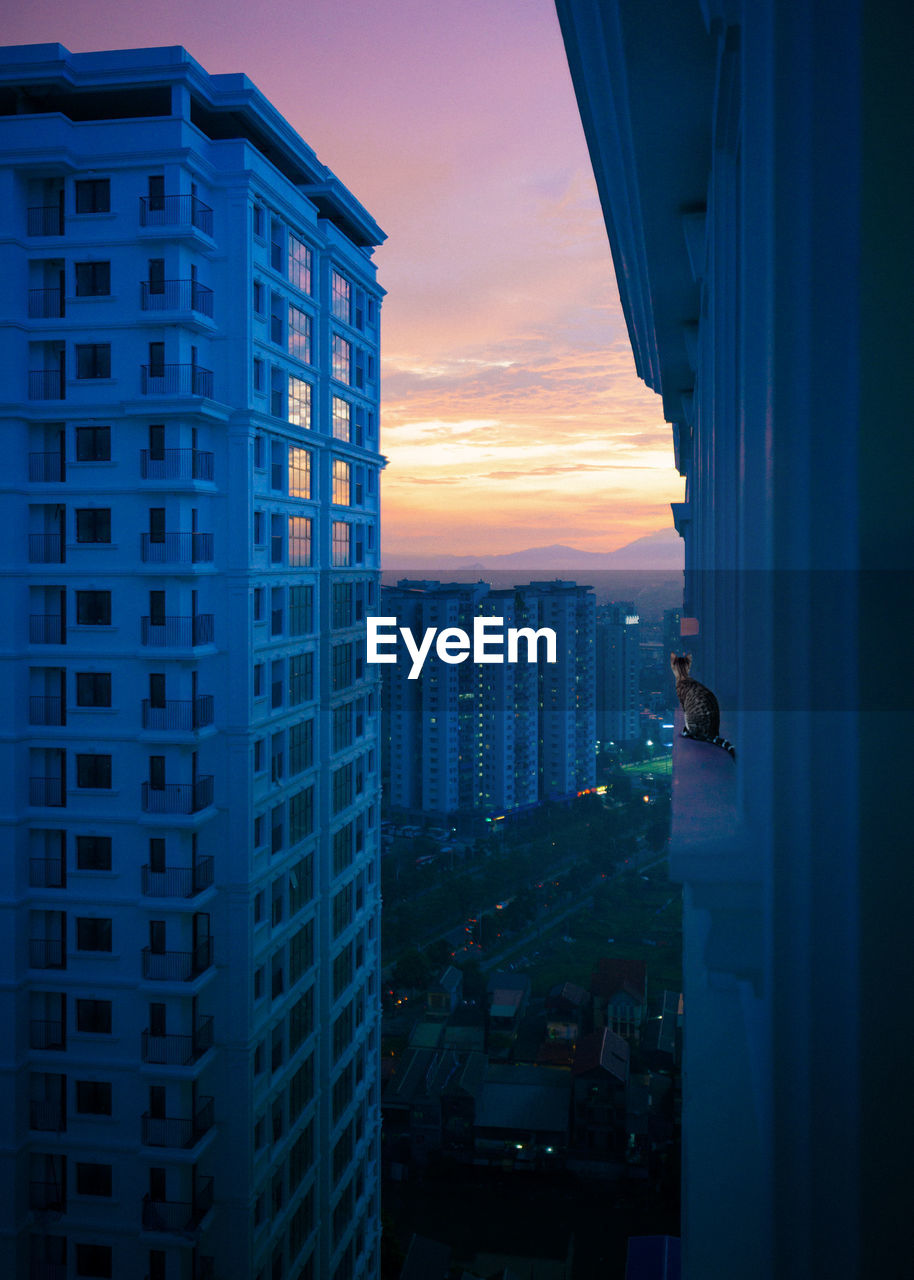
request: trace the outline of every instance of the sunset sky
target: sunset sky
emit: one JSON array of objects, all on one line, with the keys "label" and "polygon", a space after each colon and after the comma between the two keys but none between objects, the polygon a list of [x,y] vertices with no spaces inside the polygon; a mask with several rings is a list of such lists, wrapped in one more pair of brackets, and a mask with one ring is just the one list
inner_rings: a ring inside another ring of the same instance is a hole
[{"label": "sunset sky", "polygon": [[674,470],[670,429],[662,421],[659,401],[635,376],[598,201],[552,0],[383,0],[266,0],[258,6],[230,0],[32,0],[17,6],[2,0],[4,44],[58,41],[73,51],[182,43],[209,73],[244,71],[372,213],[390,238],[376,255],[386,299],[382,315],[382,449],[391,462],[383,478],[385,553],[497,553],[558,542],[590,550],[610,550],[671,523],[669,502],[682,499],[683,483]]}]

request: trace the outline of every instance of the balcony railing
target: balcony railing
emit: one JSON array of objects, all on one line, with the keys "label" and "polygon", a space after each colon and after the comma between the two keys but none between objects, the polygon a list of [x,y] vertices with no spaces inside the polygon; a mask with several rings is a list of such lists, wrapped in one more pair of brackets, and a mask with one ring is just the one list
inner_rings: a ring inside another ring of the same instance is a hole
[{"label": "balcony railing", "polygon": [[147,395],[203,396],[211,397],[213,393],[213,372],[195,364],[164,364],[162,365],[141,365],[141,393]]},{"label": "balcony railing", "polygon": [[212,1097],[199,1098],[198,1106],[193,1117],[154,1117],[147,1112],[142,1115],[142,1143],[147,1146],[183,1149],[192,1148],[214,1125],[214,1106]]},{"label": "balcony railing", "polygon": [[212,724],[214,717],[214,702],[213,695],[203,694],[191,700],[168,700],[162,705],[152,705],[148,699],[142,700],[142,723],[144,728],[148,729],[170,731],[193,731]]},{"label": "balcony railing", "polygon": [[29,964],[31,968],[40,969],[62,969],[66,967],[66,954],[64,941],[59,938],[46,939],[42,938],[30,938],[29,943]]},{"label": "balcony railing", "polygon": [[65,398],[65,391],[63,378],[60,369],[40,370],[30,370],[28,376],[28,399],[33,400],[61,400]]},{"label": "balcony railing", "polygon": [[59,613],[29,613],[29,644],[64,644],[64,632],[63,619]]},{"label": "balcony railing", "polygon": [[63,1132],[66,1128],[66,1117],[64,1108],[59,1100],[30,1100],[30,1110],[29,1125],[32,1130],[40,1131]]},{"label": "balcony railing", "polygon": [[178,1234],[195,1230],[211,1207],[213,1200],[213,1178],[207,1177],[198,1179],[195,1187],[193,1201],[189,1203],[153,1199],[148,1195],[144,1197],[142,1218],[144,1229]]},{"label": "balcony railing", "polygon": [[51,859],[34,857],[29,859],[29,887],[48,888],[61,888],[66,886],[66,865],[62,858]]},{"label": "balcony railing", "polygon": [[27,234],[33,236],[63,235],[64,230],[64,214],[59,205],[30,207],[27,212]]},{"label": "balcony railing", "polygon": [[57,807],[65,807],[66,802],[63,782],[60,777],[29,777],[29,803],[34,806]]},{"label": "balcony railing", "polygon": [[214,473],[214,453],[192,449],[165,449],[157,456],[152,456],[149,450],[143,449],[141,453],[141,474],[144,479],[161,480],[212,481]]},{"label": "balcony railing", "polygon": [[189,1066],[202,1056],[213,1045],[213,1018],[209,1016],[200,1016],[197,1021],[194,1034],[155,1034],[145,1028],[141,1037],[141,1055],[144,1063],[167,1066]]},{"label": "balcony railing", "polygon": [[148,617],[141,617],[141,644],[151,647],[165,647],[188,648],[212,643],[214,634],[214,614],[199,614],[192,616],[167,616],[160,622],[155,622]]},{"label": "balcony railing", "polygon": [[157,813],[192,814],[200,811],[213,803],[213,775],[201,775],[195,783],[181,784],[166,784],[160,788],[154,787],[148,782],[142,783],[142,807],[145,812]]},{"label": "balcony railing", "polygon": [[64,296],[60,288],[37,288],[28,290],[28,302],[27,309],[29,318],[62,318],[65,314],[65,307]]},{"label": "balcony railing", "polygon": [[209,855],[200,858],[193,867],[168,867],[162,870],[154,870],[147,864],[141,868],[142,892],[144,896],[171,898],[191,898],[212,885],[214,878],[214,859]]},{"label": "balcony railing", "polygon": [[59,696],[31,695],[29,699],[29,724],[44,726],[60,726],[65,724],[65,705]]},{"label": "balcony railing", "polygon": [[209,563],[213,561],[213,534],[208,532],[175,532],[161,534],[141,533],[141,559],[147,563]]},{"label": "balcony railing", "polygon": [[140,197],[140,214],[139,218],[141,226],[192,227],[211,237],[213,226],[213,209],[193,195],[186,195],[167,195],[158,198]]},{"label": "balcony railing", "polygon": [[41,1211],[52,1211],[62,1213],[66,1211],[66,1199],[64,1190],[58,1182],[29,1181],[29,1209]]},{"label": "balcony railing", "polygon": [[141,309],[148,311],[172,310],[177,311],[193,311],[211,318],[213,314],[213,290],[192,279],[173,279],[158,281],[141,281]]},{"label": "balcony railing", "polygon": [[190,981],[211,967],[213,956],[213,942],[211,937],[200,942],[192,951],[168,951],[156,952],[147,947],[142,950],[143,964],[143,978],[155,981]]},{"label": "balcony railing", "polygon": [[30,1035],[29,1044],[31,1048],[41,1050],[63,1050],[66,1046],[65,1028],[63,1022],[59,1020],[50,1020],[32,1019],[30,1023]]},{"label": "balcony railing", "polygon": [[60,533],[29,533],[29,563],[65,563],[65,548]]},{"label": "balcony railing", "polygon": [[65,460],[63,454],[58,450],[46,452],[34,452],[29,454],[29,481],[34,482],[60,482],[65,480]]}]

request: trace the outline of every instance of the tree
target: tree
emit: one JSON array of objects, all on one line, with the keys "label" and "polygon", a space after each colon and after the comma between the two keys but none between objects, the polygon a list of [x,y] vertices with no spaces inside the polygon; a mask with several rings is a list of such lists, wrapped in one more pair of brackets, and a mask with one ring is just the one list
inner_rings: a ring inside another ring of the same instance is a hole
[{"label": "tree", "polygon": [[413,949],[400,957],[396,964],[394,971],[394,982],[396,986],[412,989],[421,989],[427,986],[431,976],[432,967],[426,955],[417,950]]}]

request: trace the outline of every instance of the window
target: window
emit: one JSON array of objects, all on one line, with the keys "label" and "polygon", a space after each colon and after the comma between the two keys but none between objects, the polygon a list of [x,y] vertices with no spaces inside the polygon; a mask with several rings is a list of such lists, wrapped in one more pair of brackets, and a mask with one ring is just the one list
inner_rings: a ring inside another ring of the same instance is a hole
[{"label": "window", "polygon": [[76,1080],[76,1111],[81,1114],[112,1115],[112,1084],[107,1082]]},{"label": "window", "polygon": [[112,870],[112,840],[111,836],[89,835],[76,835],[77,870]]},{"label": "window", "polygon": [[263,546],[266,540],[265,523],[265,513],[261,510],[254,511],[254,542],[256,546]]},{"label": "window", "polygon": [[335,317],[348,323],[351,321],[351,285],[339,272],[333,270],[331,280],[331,291],[332,313]]},{"label": "window", "polygon": [[340,459],[334,459],[332,465],[332,502],[337,505],[350,505],[351,471],[350,464]]},{"label": "window", "polygon": [[332,376],[339,381],[349,384],[351,367],[351,344],[339,335],[333,334],[332,339],[331,360]]},{"label": "window", "polygon": [[270,485],[271,489],[281,492],[284,488],[285,482],[285,468],[286,456],[283,441],[275,440],[271,442],[271,476]]},{"label": "window", "polygon": [[351,762],[334,771],[332,778],[332,814],[337,814],[350,804],[353,798],[353,766]]},{"label": "window", "polygon": [[259,849],[263,846],[265,838],[265,816],[262,814],[256,816],[254,820],[253,841],[255,850]]},{"label": "window", "polygon": [[148,276],[147,291],[148,295],[165,295],[165,258],[154,258],[147,261],[147,272]]},{"label": "window", "polygon": [[264,620],[265,597],[265,589],[262,587],[255,587],[253,591],[253,621],[258,622]]},{"label": "window", "polygon": [[111,673],[76,672],[76,700],[77,706],[86,707],[111,707]]},{"label": "window", "polygon": [[77,1192],[82,1195],[111,1196],[112,1192],[112,1166],[107,1164],[76,1162],[76,1174]]},{"label": "window", "polygon": [[257,698],[264,696],[265,692],[265,664],[261,663],[256,663],[253,668],[253,689],[254,697]]},{"label": "window", "polygon": [[165,182],[164,175],[149,175],[147,181],[147,190],[148,210],[155,212],[163,212],[165,207]]},{"label": "window", "polygon": [[353,1005],[351,1001],[336,1019],[333,1025],[333,1054],[334,1060],[338,1059],[351,1042],[353,1033]]},{"label": "window", "polygon": [[285,819],[286,806],[282,803],[273,806],[270,816],[270,853],[278,853],[282,849],[283,827]]},{"label": "window", "polygon": [[334,1185],[338,1182],[345,1172],[352,1157],[354,1129],[353,1122],[349,1123],[343,1131],[333,1148],[332,1159]]},{"label": "window", "polygon": [[288,452],[289,496],[307,499],[311,499],[311,456],[310,451],[296,446],[290,446]]},{"label": "window", "polygon": [[332,431],[333,437],[347,442],[351,440],[351,418],[352,408],[347,401],[337,396],[332,397]]},{"label": "window", "polygon": [[265,214],[263,206],[259,204],[254,204],[252,208],[252,222],[253,234],[259,238],[264,238]]},{"label": "window", "polygon": [[271,239],[270,250],[270,264],[273,269],[279,272],[283,272],[284,262],[284,252],[285,230],[281,223],[275,219],[271,219],[270,235]]},{"label": "window", "polygon": [[353,617],[353,585],[349,582],[335,582],[332,586],[331,619],[331,627],[335,629],[343,628],[352,625]]},{"label": "window", "polygon": [[289,706],[296,706],[313,698],[313,653],[293,654],[289,660]]},{"label": "window", "polygon": [[273,587],[271,591],[271,636],[275,637],[282,635],[284,628],[284,611],[285,587]]},{"label": "window", "polygon": [[311,564],[311,539],[312,521],[309,517],[291,516],[288,519],[289,547],[289,566],[307,566]]},{"label": "window", "polygon": [[275,1000],[284,993],[285,987],[282,953],[281,950],[273,954],[271,962],[271,999]]},{"label": "window", "polygon": [[84,1243],[76,1243],[76,1273],[78,1277],[91,1277],[95,1280],[108,1280],[113,1275],[112,1264],[112,1250],[110,1246]]},{"label": "window", "polygon": [[[313,1122],[310,1122],[300,1133],[291,1149],[289,1161],[289,1175],[290,1193],[299,1186],[313,1161]],[[303,1235],[300,1244],[304,1241]]]},{"label": "window", "polygon": [[286,304],[281,294],[273,292],[271,296],[270,331],[270,338],[273,343],[279,346],[284,346],[284,321],[286,309]]},{"label": "window", "polygon": [[76,533],[77,541],[83,543],[111,543],[111,511],[107,508],[76,509]]},{"label": "window", "polygon": [[314,1094],[314,1068],[313,1055],[310,1055],[297,1070],[291,1081],[289,1088],[289,1120],[291,1126],[312,1099]]},{"label": "window", "polygon": [[294,916],[304,906],[309,903],[313,895],[313,856],[308,854],[296,863],[289,873],[289,905],[290,917]]},{"label": "window", "polygon": [[333,937],[336,938],[351,922],[353,918],[353,904],[352,883],[350,882],[343,887],[334,897],[332,901],[333,929]]},{"label": "window", "polygon": [[310,249],[291,232],[288,237],[288,277],[293,286],[303,293],[310,294],[312,286],[312,254]]},{"label": "window", "polygon": [[110,211],[110,179],[102,179],[79,180],[75,182],[76,214],[106,213]]},{"label": "window", "polygon": [[82,788],[111,789],[111,762],[112,758],[110,754],[76,754],[77,772],[77,787]]},{"label": "window", "polygon": [[107,461],[111,460],[110,441],[110,426],[76,427],[76,455],[77,461]]},{"label": "window", "polygon": [[313,734],[314,724],[312,719],[295,723],[289,730],[289,775],[294,776],[310,767],[313,762]]},{"label": "window", "polygon": [[333,1085],[332,1094],[332,1118],[334,1124],[339,1120],[352,1098],[354,1089],[354,1067],[351,1060],[342,1071]]},{"label": "window", "polygon": [[289,1021],[290,1053],[294,1053],[313,1030],[313,988],[309,988],[296,1002],[291,1009]]},{"label": "window", "polygon": [[300,636],[310,634],[313,629],[313,587],[308,585],[290,587],[289,610],[289,628],[291,636]]},{"label": "window", "polygon": [[258,469],[263,469],[265,465],[265,444],[264,437],[260,434],[255,434],[254,439],[254,466]]},{"label": "window", "polygon": [[308,430],[311,425],[311,389],[310,384],[290,374],[288,380],[288,421],[292,424]]},{"label": "window", "polygon": [[77,949],[84,951],[93,951],[112,952],[112,920],[107,918],[77,918]]},{"label": "window", "polygon": [[77,625],[111,625],[111,591],[79,590],[76,593],[76,605]]},{"label": "window", "polygon": [[111,349],[110,344],[76,344],[76,375],[78,379],[106,379],[111,377]]},{"label": "window", "polygon": [[252,295],[253,310],[258,314],[263,314],[264,310],[264,298],[265,294],[263,282],[259,280],[253,280]]},{"label": "window", "polygon": [[332,847],[332,869],[334,877],[338,876],[351,865],[353,856],[353,823],[349,823],[333,834]]},{"label": "window", "polygon": [[351,943],[345,946],[336,956],[333,961],[333,1000],[338,999],[352,980],[353,972],[353,948]]},{"label": "window", "polygon": [[271,564],[283,564],[283,542],[284,528],[283,515],[274,512],[271,516]]},{"label": "window", "polygon": [[78,1031],[97,1034],[110,1034],[112,1029],[112,1002],[107,1000],[83,999],[76,999],[76,1022]]},{"label": "window", "polygon": [[271,366],[270,414],[281,418],[285,416],[285,376],[283,370],[275,366]]},{"label": "window", "polygon": [[272,662],[271,667],[271,705],[273,709],[280,708],[283,704],[284,660],[279,659]]},{"label": "window", "polygon": [[332,526],[332,545],[331,549],[332,565],[337,566],[346,566],[351,564],[351,538],[350,525],[343,521],[333,521]]},{"label": "window", "polygon": [[292,797],[289,803],[289,839],[291,845],[311,834],[314,826],[314,787],[310,786],[302,790]]},{"label": "window", "polygon": [[288,349],[291,354],[305,363],[311,363],[311,318],[307,313],[290,303],[288,307]]},{"label": "window", "polygon": [[274,1028],[272,1035],[271,1052],[271,1068],[272,1072],[276,1072],[282,1065],[284,1058],[283,1033],[283,1026],[280,1024]]},{"label": "window", "polygon": [[310,920],[291,938],[289,946],[290,985],[294,985],[314,962],[313,929],[313,924]]},{"label": "window", "polygon": [[349,687],[353,682],[352,643],[346,643],[333,646],[332,651],[332,686],[334,692]]},{"label": "window", "polygon": [[79,262],[75,264],[76,290],[76,296],[105,296],[110,295],[110,262]]},{"label": "window", "polygon": [[253,375],[252,373],[254,391],[264,391],[264,363],[262,359],[254,357],[253,362]]}]

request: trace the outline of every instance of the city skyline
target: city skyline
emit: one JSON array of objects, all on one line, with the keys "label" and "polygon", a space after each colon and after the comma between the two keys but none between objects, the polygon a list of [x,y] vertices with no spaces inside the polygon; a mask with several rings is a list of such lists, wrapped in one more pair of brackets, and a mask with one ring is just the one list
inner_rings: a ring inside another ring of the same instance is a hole
[{"label": "city skyline", "polygon": [[670,524],[669,502],[682,498],[669,431],[652,397],[635,375],[597,196],[551,0],[490,5],[471,0],[440,16],[412,0],[398,0],[377,12],[362,1],[271,6],[274,21],[252,29],[230,5],[201,0],[188,10],[168,0],[146,13],[102,1],[89,8],[52,1],[8,16],[4,39],[11,44],[56,40],[74,51],[180,43],[212,73],[245,73],[376,216],[390,238],[375,256],[387,294],[382,361],[382,450],[391,461],[384,478],[384,546],[393,554],[409,548],[426,554],[508,552],[549,541],[606,552]]}]

